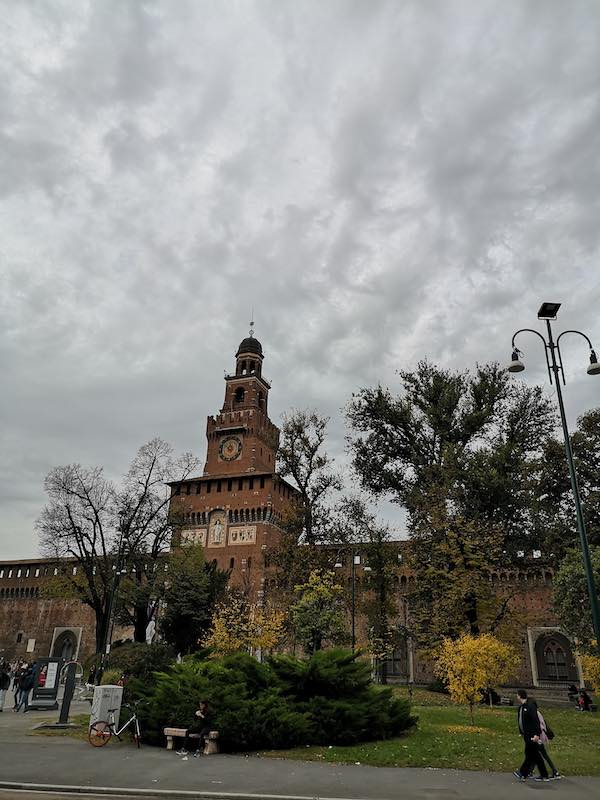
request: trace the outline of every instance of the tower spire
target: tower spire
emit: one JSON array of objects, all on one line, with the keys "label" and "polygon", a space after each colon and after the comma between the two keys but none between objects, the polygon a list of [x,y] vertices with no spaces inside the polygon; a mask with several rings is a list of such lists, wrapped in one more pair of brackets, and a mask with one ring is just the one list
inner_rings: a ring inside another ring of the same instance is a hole
[{"label": "tower spire", "polygon": [[254,334],[254,324],[255,326],[254,319],[254,311],[253,306],[251,312],[251,317],[249,334],[250,338],[253,338]]}]

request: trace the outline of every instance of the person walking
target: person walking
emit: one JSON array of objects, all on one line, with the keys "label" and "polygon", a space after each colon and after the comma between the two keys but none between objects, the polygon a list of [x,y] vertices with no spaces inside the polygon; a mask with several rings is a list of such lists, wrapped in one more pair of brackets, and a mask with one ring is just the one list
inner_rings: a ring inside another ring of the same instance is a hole
[{"label": "person walking", "polygon": [[561,779],[562,777],[553,762],[546,748],[546,746],[553,737],[554,739],[554,734],[546,722],[542,714],[538,708],[538,718],[540,722],[540,743],[539,750],[542,757],[545,760],[552,771],[550,779],[554,780]]},{"label": "person walking", "polygon": [[29,712],[29,692],[34,688],[35,674],[33,665],[28,665],[19,682],[19,687],[21,691],[19,701],[15,710],[18,712],[24,704],[24,713]]},{"label": "person walking", "polygon": [[518,712],[518,728],[524,740],[525,749],[524,760],[520,768],[512,773],[520,780],[526,780],[532,772],[536,766],[540,774],[533,779],[539,781],[546,781],[550,779],[540,751],[540,743],[541,727],[536,703],[528,698],[527,691],[520,688],[517,693],[517,698],[519,703]]},{"label": "person walking", "polygon": [[21,664],[16,664],[13,671],[13,711],[17,711],[20,703],[22,692],[21,685],[20,687],[21,680],[26,670],[26,663],[24,662]]},{"label": "person walking", "polygon": [[0,713],[3,712],[3,709],[7,690],[10,688],[10,682],[11,682],[8,664],[3,662],[0,666]]}]

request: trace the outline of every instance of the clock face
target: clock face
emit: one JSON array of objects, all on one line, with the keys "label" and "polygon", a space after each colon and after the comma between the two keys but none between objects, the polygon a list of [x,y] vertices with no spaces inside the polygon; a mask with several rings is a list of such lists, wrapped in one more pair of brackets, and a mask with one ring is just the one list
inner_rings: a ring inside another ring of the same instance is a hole
[{"label": "clock face", "polygon": [[236,436],[225,437],[220,443],[219,452],[221,460],[230,461],[235,460],[241,454],[242,448],[242,441]]}]

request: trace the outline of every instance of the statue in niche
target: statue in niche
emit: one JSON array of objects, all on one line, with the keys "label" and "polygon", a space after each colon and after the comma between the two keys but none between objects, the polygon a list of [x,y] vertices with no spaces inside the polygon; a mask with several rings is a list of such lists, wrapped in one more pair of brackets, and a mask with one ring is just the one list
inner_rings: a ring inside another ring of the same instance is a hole
[{"label": "statue in niche", "polygon": [[220,544],[222,540],[221,541],[222,531],[222,524],[221,519],[218,518],[214,523],[213,532],[213,542],[216,544]]}]

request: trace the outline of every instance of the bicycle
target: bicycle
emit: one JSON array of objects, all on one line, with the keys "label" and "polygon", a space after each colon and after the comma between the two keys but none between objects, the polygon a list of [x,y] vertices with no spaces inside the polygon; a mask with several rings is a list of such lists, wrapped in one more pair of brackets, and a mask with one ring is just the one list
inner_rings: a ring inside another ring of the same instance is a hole
[{"label": "bicycle", "polygon": [[[114,734],[122,742],[121,735],[129,726],[133,724],[132,736],[138,748],[140,748],[141,740],[141,732],[138,718],[134,707],[132,715],[129,720],[117,730],[115,725],[114,714],[117,709],[108,709],[109,721],[97,721],[90,726],[88,733],[88,740],[91,745],[95,747],[101,747],[107,744]],[[138,702],[132,705],[137,706]]]}]

